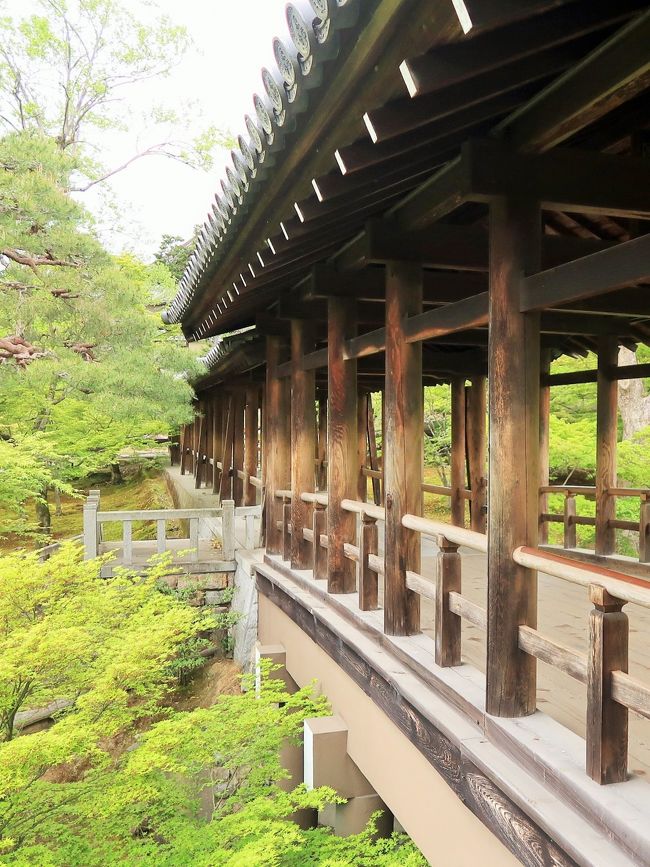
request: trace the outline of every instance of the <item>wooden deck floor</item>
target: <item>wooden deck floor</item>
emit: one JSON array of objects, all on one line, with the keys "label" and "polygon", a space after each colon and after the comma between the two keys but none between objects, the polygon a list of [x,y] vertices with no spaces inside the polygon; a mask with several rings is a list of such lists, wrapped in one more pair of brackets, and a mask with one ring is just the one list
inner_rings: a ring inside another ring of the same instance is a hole
[{"label": "wooden deck floor", "polygon": [[[588,646],[588,620],[591,607],[586,589],[540,573],[538,580],[538,627],[544,634],[586,654]],[[586,687],[557,669],[538,661],[537,705],[540,709],[582,737],[585,733]],[[630,622],[630,673],[645,683],[650,683],[650,610],[631,604],[624,607]],[[631,771],[650,780],[650,721],[631,713],[629,721],[629,767]],[[486,584],[487,565],[485,556],[462,548],[463,595],[482,606],[486,605]],[[462,633],[462,659],[485,673],[486,636],[484,632],[471,624],[463,622]],[[432,604],[423,599],[422,610],[422,626],[425,633],[432,635],[433,611]],[[435,554],[426,546],[423,552],[422,572],[427,576],[433,576],[435,567]]]}]

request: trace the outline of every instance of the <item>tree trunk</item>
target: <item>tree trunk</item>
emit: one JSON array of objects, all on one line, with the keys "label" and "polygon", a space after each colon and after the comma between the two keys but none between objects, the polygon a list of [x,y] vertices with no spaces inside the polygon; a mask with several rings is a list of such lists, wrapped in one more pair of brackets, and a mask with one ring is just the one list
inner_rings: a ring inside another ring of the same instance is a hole
[{"label": "tree trunk", "polygon": [[54,489],[55,514],[56,517],[60,517],[62,514],[61,493],[59,489]]},{"label": "tree trunk", "polygon": [[[623,439],[628,439],[650,424],[650,395],[646,395],[642,378],[627,380],[621,379],[618,385],[618,397],[619,409],[623,423]],[[637,363],[636,353],[624,347],[620,347],[618,357],[619,367]]]},{"label": "tree trunk", "polygon": [[51,515],[48,500],[48,488],[45,488],[41,493],[41,499],[37,500],[36,505],[36,515],[39,529],[44,533],[49,535],[51,531]]},{"label": "tree trunk", "polygon": [[115,462],[111,464],[111,483],[116,484],[121,484],[124,480],[119,463]]}]

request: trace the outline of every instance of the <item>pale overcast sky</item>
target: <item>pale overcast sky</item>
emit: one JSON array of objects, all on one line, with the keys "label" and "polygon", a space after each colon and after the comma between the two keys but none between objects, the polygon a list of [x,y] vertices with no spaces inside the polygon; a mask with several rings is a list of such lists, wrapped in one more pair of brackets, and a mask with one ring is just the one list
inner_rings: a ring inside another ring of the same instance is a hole
[{"label": "pale overcast sky", "polygon": [[[155,5],[173,21],[186,26],[196,46],[167,78],[156,83],[154,93],[132,92],[128,97],[134,109],[145,108],[150,100],[177,103],[190,100],[198,101],[203,115],[197,127],[213,125],[234,134],[245,133],[244,114],[253,112],[252,94],[256,91],[262,93],[261,67],[273,63],[272,40],[275,35],[288,38],[284,9],[286,0],[154,0],[122,0],[143,18],[154,17],[151,7]],[[150,259],[164,232],[188,237],[196,223],[203,222],[223,172],[226,160],[209,174],[193,170],[160,155],[142,159],[110,182],[125,222],[121,227],[112,221],[110,234],[102,233],[112,250],[130,249]],[[106,166],[118,165],[133,153],[135,141],[111,144],[111,138],[105,138],[106,147],[100,157]],[[35,0],[0,0],[0,10],[19,15],[35,5]],[[92,209],[96,208],[95,197],[86,192],[81,200]],[[188,138],[197,130],[189,129]]]}]

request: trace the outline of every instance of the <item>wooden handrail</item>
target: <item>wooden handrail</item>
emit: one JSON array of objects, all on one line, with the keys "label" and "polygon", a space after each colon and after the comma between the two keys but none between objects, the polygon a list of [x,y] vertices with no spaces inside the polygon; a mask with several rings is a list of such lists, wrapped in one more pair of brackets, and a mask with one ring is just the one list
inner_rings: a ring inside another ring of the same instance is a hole
[{"label": "wooden handrail", "polygon": [[587,587],[595,584],[603,587],[613,596],[625,601],[639,604],[650,608],[650,581],[605,568],[581,563],[575,560],[529,547],[523,546],[515,549],[512,555],[514,562],[531,569],[538,570],[558,578]]},{"label": "wooden handrail", "polygon": [[292,496],[292,490],[280,489],[275,491],[275,497],[281,499],[286,499],[291,500]]},{"label": "wooden handrail", "polygon": [[222,517],[222,508],[198,509],[145,510],[119,511],[97,511],[96,518],[98,523],[120,522],[127,521],[154,521],[185,520],[193,518],[210,517]]},{"label": "wooden handrail", "polygon": [[341,501],[341,509],[359,514],[365,514],[374,519],[384,521],[385,519],[385,511],[384,507],[373,505],[375,504],[349,499],[345,499]]},{"label": "wooden handrail", "polygon": [[539,493],[559,493],[581,495],[595,495],[597,489],[593,486],[546,485],[539,488]]},{"label": "wooden handrail", "polygon": [[472,530],[417,516],[407,514],[402,517],[402,526],[429,536],[443,536],[454,544],[467,546],[487,554],[487,536]]},{"label": "wooden handrail", "polygon": [[328,496],[327,492],[303,492],[301,495],[301,500],[308,503],[312,503],[327,507],[328,503]]}]

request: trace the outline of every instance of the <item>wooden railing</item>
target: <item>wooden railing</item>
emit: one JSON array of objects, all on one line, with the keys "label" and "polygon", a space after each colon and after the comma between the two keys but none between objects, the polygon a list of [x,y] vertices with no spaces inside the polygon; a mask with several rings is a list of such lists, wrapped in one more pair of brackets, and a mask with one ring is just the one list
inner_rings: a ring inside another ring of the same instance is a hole
[{"label": "wooden railing", "polygon": [[212,518],[221,518],[222,550],[220,560],[234,561],[235,541],[235,517],[243,517],[246,522],[246,537],[253,536],[255,518],[260,518],[260,506],[234,508],[234,501],[224,501],[219,508],[147,510],[100,511],[100,491],[92,490],[89,495],[84,506],[83,521],[84,558],[88,560],[98,556],[102,538],[102,529],[106,524],[121,523],[121,560],[124,565],[134,565],[133,522],[155,523],[156,527],[156,553],[163,553],[169,549],[167,531],[168,522],[188,521],[189,537],[174,539],[176,549],[186,543],[191,550],[190,561],[199,563],[199,525],[201,520]]},{"label": "wooden railing", "polygon": [[[628,621],[621,608],[628,602],[650,608],[650,582],[615,571],[585,564],[535,548],[519,547],[512,553],[513,560],[520,565],[587,588],[594,607],[590,615],[588,649],[586,653],[569,648],[535,628],[524,625],[519,626],[518,643],[521,651],[562,671],[587,686],[586,772],[598,783],[620,782],[627,778],[627,717],[629,709],[650,719],[650,687],[628,674]],[[462,658],[462,620],[487,631],[487,609],[463,595],[460,545],[487,555],[488,535],[457,526],[408,514],[402,518],[403,528],[436,539],[438,550],[435,577],[431,579],[407,568],[405,578],[407,588],[433,604],[435,663],[442,667],[459,666]],[[379,607],[379,581],[384,572],[383,557],[378,556],[378,521],[385,521],[385,509],[370,503],[346,499],[341,502],[342,509],[360,515],[357,538],[344,544],[345,556],[357,564],[357,585],[360,610],[371,610]],[[303,536],[313,544],[313,571],[315,580],[327,579],[327,551],[329,542],[326,530],[327,493],[322,492],[301,493],[301,499],[314,505],[312,528],[303,528]],[[287,541],[291,533],[291,491],[275,491],[285,504],[284,517],[279,523]],[[288,542],[282,557],[290,559]]]},{"label": "wooden railing", "polygon": [[[597,517],[578,515],[576,496],[596,497],[596,488],[592,486],[548,485],[540,487],[540,526],[550,523],[559,523],[563,525],[563,547],[570,550],[577,547],[577,526],[586,526],[595,527],[598,535]],[[631,531],[639,534],[639,561],[643,563],[650,562],[650,488],[608,488],[605,496],[615,498],[620,497],[639,498],[639,521],[611,518],[606,521],[607,528]],[[564,494],[564,506],[562,514],[546,511],[546,502],[548,494]]]}]

